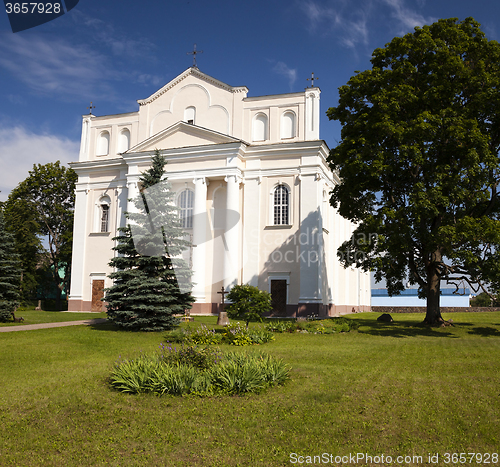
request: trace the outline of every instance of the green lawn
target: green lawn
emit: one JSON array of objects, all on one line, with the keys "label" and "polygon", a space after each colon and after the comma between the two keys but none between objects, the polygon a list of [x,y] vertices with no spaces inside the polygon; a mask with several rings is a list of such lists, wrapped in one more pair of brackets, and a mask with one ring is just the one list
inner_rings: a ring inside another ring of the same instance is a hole
[{"label": "green lawn", "polygon": [[[331,454],[335,457],[365,452],[371,455],[423,456],[419,465],[445,465],[443,453],[491,453],[500,451],[500,313],[455,313],[444,316],[453,319],[455,327],[431,329],[420,326],[423,315],[409,314],[393,315],[396,323],[384,324],[376,322],[377,313],[367,313],[350,316],[361,324],[358,331],[338,335],[276,334],[276,341],[258,348],[284,359],[293,367],[291,380],[286,385],[259,395],[203,399],[127,395],[110,390],[106,379],[116,358],[154,351],[165,335],[122,332],[116,331],[111,325],[81,326],[0,334],[0,466],[286,466],[299,456]],[[428,453],[441,455],[439,463],[428,464]],[[215,318],[195,318],[195,323],[215,323]],[[357,466],[382,464],[358,462]],[[239,351],[255,351],[254,346]],[[412,462],[391,465],[417,465]]]},{"label": "green lawn", "polygon": [[84,320],[87,319],[102,318],[106,318],[106,313],[80,313],[66,312],[52,311],[36,310],[32,307],[28,308],[21,308],[15,313],[16,318],[23,317],[25,322],[16,323],[12,322],[2,323],[0,321],[0,326],[15,326],[33,324],[58,322]]}]

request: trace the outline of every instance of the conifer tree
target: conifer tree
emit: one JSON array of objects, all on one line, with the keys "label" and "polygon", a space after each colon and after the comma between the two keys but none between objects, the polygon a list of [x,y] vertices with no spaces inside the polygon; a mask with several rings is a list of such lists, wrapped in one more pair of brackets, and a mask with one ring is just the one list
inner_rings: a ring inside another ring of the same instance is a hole
[{"label": "conifer tree", "polygon": [[130,221],[127,226],[119,229],[121,235],[115,238],[117,244],[114,249],[117,254],[109,264],[116,269],[109,277],[114,280],[113,286],[106,290],[107,313],[108,319],[124,329],[148,331],[158,331],[170,329],[180,322],[174,315],[184,313],[194,300],[186,285],[190,278],[190,272],[185,262],[178,258],[182,251],[189,247],[189,243],[183,239],[184,233],[181,226],[178,210],[173,201],[174,194],[169,183],[162,179],[166,162],[164,157],[156,149],[151,168],[142,174],[140,181],[142,186],[140,194],[133,200],[137,213],[126,212],[126,218]]},{"label": "conifer tree", "polygon": [[21,274],[20,264],[18,255],[15,251],[15,245],[13,235],[6,230],[5,219],[2,211],[0,211],[0,321],[4,322],[11,319],[11,314],[19,304],[19,293]]}]

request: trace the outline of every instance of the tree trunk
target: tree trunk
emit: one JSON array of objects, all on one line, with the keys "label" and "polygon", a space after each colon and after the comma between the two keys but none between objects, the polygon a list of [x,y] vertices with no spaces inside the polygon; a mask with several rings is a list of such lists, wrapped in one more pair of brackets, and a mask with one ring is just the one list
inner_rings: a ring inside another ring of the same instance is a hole
[{"label": "tree trunk", "polygon": [[442,324],[444,321],[441,315],[440,308],[440,278],[435,264],[430,264],[427,273],[427,282],[428,286],[427,295],[427,299],[426,316],[424,320],[424,324],[435,325]]}]

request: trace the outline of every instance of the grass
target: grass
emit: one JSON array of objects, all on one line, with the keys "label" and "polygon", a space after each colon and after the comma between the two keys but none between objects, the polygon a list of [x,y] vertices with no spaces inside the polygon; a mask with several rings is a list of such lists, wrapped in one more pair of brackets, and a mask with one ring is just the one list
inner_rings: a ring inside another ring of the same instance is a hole
[{"label": "grass", "polygon": [[[0,465],[35,466],[281,466],[290,465],[291,454],[344,456],[354,453],[424,456],[419,465],[427,465],[428,453],[439,453],[442,466],[444,452],[498,452],[500,427],[500,373],[497,368],[500,351],[500,313],[455,313],[444,316],[453,319],[455,327],[431,329],[419,325],[424,315],[409,314],[393,315],[395,323],[377,323],[375,312],[350,316],[361,324],[358,331],[335,335],[293,334],[276,334],[276,340],[260,348],[267,353],[283,359],[292,366],[292,381],[259,395],[217,398],[133,396],[111,390],[107,380],[116,358],[155,351],[165,334],[119,332],[110,325],[82,326],[0,334],[0,373],[2,377],[0,396]],[[197,318],[194,323],[215,324],[215,318]],[[244,352],[255,349],[235,349]]]},{"label": "grass", "polygon": [[58,311],[53,311],[35,310],[34,307],[28,307],[24,308],[19,308],[16,312],[16,318],[24,317],[24,322],[16,323],[10,321],[6,323],[0,322],[0,327],[9,326],[14,326],[34,324],[58,322],[84,320],[89,319],[102,318],[106,318],[106,313],[98,313],[94,312],[90,313],[78,313]]}]

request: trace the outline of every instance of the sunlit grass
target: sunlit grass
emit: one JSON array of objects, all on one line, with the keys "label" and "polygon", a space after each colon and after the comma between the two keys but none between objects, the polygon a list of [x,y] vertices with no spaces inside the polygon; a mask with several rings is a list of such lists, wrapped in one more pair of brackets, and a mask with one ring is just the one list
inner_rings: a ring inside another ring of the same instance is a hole
[{"label": "sunlit grass", "polygon": [[[461,452],[498,452],[500,427],[500,377],[498,369],[500,350],[500,313],[455,313],[444,316],[453,319],[455,326],[431,329],[420,325],[424,315],[408,314],[393,315],[395,322],[390,324],[378,323],[374,312],[350,316],[361,324],[359,330],[335,335],[293,334],[276,334],[276,340],[258,348],[292,365],[291,379],[285,386],[274,388],[258,395],[219,398],[132,396],[111,390],[107,379],[116,359],[155,351],[166,334],[119,332],[110,325],[82,326],[0,334],[0,373],[2,377],[0,396],[0,465],[96,466],[101,465],[132,466],[290,466],[290,454],[311,455],[326,453],[338,455],[361,452],[391,455],[423,455],[426,461],[428,453]],[[196,318],[193,324],[215,324],[215,317]],[[255,351],[244,347],[239,352]]]}]

